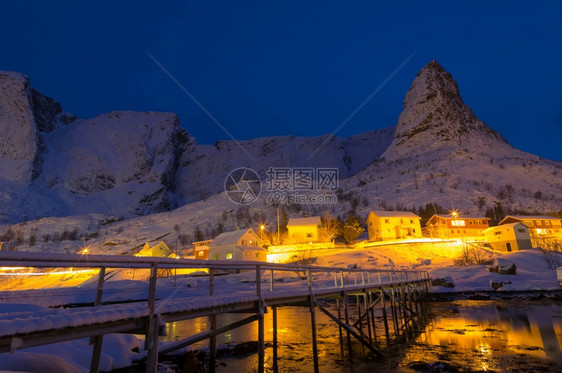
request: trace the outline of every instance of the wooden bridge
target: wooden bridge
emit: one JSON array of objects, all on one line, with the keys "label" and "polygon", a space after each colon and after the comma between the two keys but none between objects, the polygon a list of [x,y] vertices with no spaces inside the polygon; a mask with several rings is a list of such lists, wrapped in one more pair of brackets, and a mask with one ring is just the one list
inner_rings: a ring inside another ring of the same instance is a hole
[{"label": "wooden bridge", "polygon": [[[120,256],[0,252],[0,267],[9,268],[21,267],[46,268],[88,268],[97,270],[97,287],[91,303],[82,307],[37,311],[18,319],[6,314],[0,315],[0,352],[12,352],[19,349],[89,337],[93,348],[90,372],[98,372],[104,334],[112,333],[145,334],[145,349],[140,354],[139,360],[146,360],[147,372],[156,372],[159,355],[208,339],[210,350],[209,372],[215,371],[216,336],[251,322],[258,323],[258,372],[264,372],[265,345],[264,313],[271,309],[273,325],[273,371],[278,372],[277,308],[283,306],[306,306],[310,310],[312,355],[315,373],[319,371],[316,326],[316,311],[322,312],[338,325],[342,354],[345,343],[351,356],[351,339],[355,339],[375,355],[382,356],[376,334],[375,307],[381,314],[386,340],[393,334],[399,336],[420,315],[422,298],[428,289],[429,277],[426,271],[405,271],[375,270],[251,262],[215,261]],[[142,302],[111,304],[102,303],[104,283],[110,272],[120,269],[143,269],[150,272],[146,294]],[[157,298],[157,280],[163,271],[169,274],[182,269],[205,269],[208,273],[208,285],[203,295],[188,296],[173,289],[166,297]],[[209,316],[209,329],[159,348],[159,339],[165,323],[201,317]],[[245,281],[247,286],[234,293],[231,288],[217,288],[216,274],[242,272],[252,277],[251,281]],[[249,317],[222,327],[217,327],[216,316],[225,313],[250,313]],[[324,301],[335,302],[338,314],[333,314],[323,305]],[[284,282],[288,273],[299,281]],[[358,316],[352,321],[351,308]]]}]

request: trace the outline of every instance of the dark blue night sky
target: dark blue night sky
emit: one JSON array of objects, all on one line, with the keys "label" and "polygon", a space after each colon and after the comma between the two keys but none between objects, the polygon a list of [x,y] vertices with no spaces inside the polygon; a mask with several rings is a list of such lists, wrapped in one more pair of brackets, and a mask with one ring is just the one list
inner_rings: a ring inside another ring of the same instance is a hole
[{"label": "dark blue night sky", "polygon": [[153,61],[146,52],[152,55],[237,139],[279,135],[315,136],[332,132],[413,52],[413,58],[337,134],[344,136],[394,125],[402,108],[402,100],[418,70],[434,58],[458,81],[462,97],[480,119],[499,132],[514,146],[550,159],[562,160],[560,141],[562,135],[562,2],[489,2],[423,2],[327,1],[97,1],[0,1],[0,29],[2,36],[0,69],[22,72],[29,76],[33,87],[62,103],[64,109],[84,118],[113,110],[168,111],[178,113],[182,124],[198,142],[210,144],[228,137]]}]

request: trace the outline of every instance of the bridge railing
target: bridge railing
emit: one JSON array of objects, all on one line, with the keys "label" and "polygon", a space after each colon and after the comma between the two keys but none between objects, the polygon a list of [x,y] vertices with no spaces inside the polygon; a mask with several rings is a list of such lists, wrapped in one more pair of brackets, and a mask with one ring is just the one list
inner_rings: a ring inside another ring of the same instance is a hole
[{"label": "bridge railing", "polygon": [[[429,280],[428,271],[410,270],[374,269],[308,265],[246,261],[181,259],[152,257],[119,256],[113,255],[61,254],[32,253],[24,252],[0,252],[0,265],[4,271],[11,268],[70,268],[97,269],[100,275],[96,300],[97,305],[101,302],[101,294],[104,278],[108,269],[146,269],[150,271],[155,288],[159,270],[187,269],[205,271],[209,273],[209,295],[215,294],[215,278],[219,275],[229,273],[245,273],[246,282],[256,282],[256,290],[265,282],[270,292],[283,289],[293,288],[300,285],[314,289],[327,288],[343,288],[357,286],[389,284],[403,282]],[[247,276],[251,272],[255,272],[257,276]]]}]

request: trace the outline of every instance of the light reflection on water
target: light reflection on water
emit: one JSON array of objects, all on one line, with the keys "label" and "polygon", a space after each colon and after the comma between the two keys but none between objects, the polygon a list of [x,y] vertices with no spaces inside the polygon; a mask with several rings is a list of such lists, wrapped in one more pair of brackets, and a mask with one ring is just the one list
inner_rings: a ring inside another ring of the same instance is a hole
[{"label": "light reflection on water", "polygon": [[520,301],[488,301],[482,302],[460,301],[433,305],[435,316],[424,331],[406,351],[402,364],[418,361],[448,361],[466,369],[487,371],[492,370],[500,371],[507,370],[527,370],[545,369],[551,371],[560,371],[562,367],[562,306],[555,304],[543,304],[535,302]]},{"label": "light reflection on water", "polygon": [[[499,301],[462,301],[429,303],[433,317],[428,320],[418,333],[409,338],[410,344],[387,347],[385,343],[381,345],[389,359],[382,361],[362,357],[360,345],[354,345],[354,359],[351,363],[340,356],[339,333],[337,327],[326,315],[316,312],[320,366],[322,372],[366,372],[375,369],[379,371],[413,371],[423,363],[444,361],[463,370],[494,371],[562,371],[562,305],[517,300]],[[310,313],[306,307],[284,307],[278,309],[279,371],[309,371],[313,368],[310,325]],[[176,340],[207,329],[208,321],[207,317],[168,324],[166,340]],[[229,331],[217,336],[218,345],[257,340],[257,322]],[[255,354],[245,358],[230,358],[224,370],[235,369],[239,371],[254,370],[257,359]],[[247,314],[228,314],[218,316],[218,326],[226,325],[247,317]],[[272,342],[272,320],[271,311],[265,315],[265,334],[266,344]],[[271,368],[272,348],[266,348],[266,371]],[[382,323],[379,317],[377,335],[383,335]],[[207,341],[202,341],[196,347],[207,346]]]}]

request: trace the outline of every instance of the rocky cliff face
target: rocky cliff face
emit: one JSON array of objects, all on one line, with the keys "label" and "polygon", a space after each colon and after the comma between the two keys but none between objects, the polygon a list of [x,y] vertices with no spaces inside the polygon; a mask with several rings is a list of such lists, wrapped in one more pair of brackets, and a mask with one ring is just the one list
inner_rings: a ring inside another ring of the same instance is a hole
[{"label": "rocky cliff face", "polygon": [[391,160],[430,152],[437,149],[450,152],[456,149],[469,149],[473,151],[496,152],[498,147],[504,149],[511,148],[500,134],[491,129],[477,118],[461,98],[457,84],[449,73],[444,70],[436,61],[432,61],[419,71],[404,99],[404,108],[398,119],[397,127],[393,141],[382,157]]},{"label": "rocky cliff face", "polygon": [[38,175],[40,164],[40,140],[32,108],[31,92],[28,79],[21,74],[0,72],[0,120],[2,124],[2,135],[0,139],[0,161],[3,177],[14,181],[27,183],[33,180]]},{"label": "rocky cliff face", "polygon": [[62,111],[61,105],[32,88],[27,77],[18,73],[5,72],[0,74],[0,127],[3,135],[0,139],[0,221],[14,221],[45,216],[51,214],[69,214],[98,212],[109,215],[123,216],[140,215],[167,210],[176,205],[176,176],[180,157],[188,140],[188,133],[180,127],[176,114],[121,112],[104,114],[88,120],[82,120]]}]

